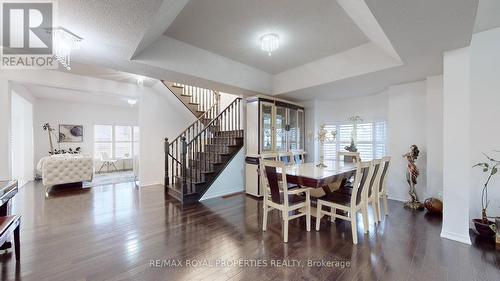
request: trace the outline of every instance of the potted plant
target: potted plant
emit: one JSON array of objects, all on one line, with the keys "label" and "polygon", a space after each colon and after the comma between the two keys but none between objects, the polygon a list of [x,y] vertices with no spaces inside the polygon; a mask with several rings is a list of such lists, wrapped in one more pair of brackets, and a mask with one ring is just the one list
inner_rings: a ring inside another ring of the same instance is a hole
[{"label": "potted plant", "polygon": [[488,160],[485,162],[478,163],[472,167],[477,167],[481,168],[483,172],[488,176],[483,186],[482,191],[481,205],[482,209],[482,219],[473,219],[474,224],[477,232],[482,236],[489,237],[493,237],[495,234],[495,226],[493,221],[488,220],[487,209],[489,204],[488,195],[488,185],[493,176],[497,174],[498,170],[498,166],[500,165],[500,161],[492,158],[489,156],[483,153]]}]

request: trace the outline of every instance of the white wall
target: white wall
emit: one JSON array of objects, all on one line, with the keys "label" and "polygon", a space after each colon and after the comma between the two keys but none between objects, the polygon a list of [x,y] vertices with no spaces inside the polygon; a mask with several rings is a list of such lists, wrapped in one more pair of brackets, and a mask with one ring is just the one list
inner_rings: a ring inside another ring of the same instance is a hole
[{"label": "white wall", "polygon": [[[470,145],[470,155],[471,159],[470,166],[475,163],[482,162],[486,159],[482,154],[484,152],[497,159],[500,158],[500,152],[492,152],[492,150],[500,150],[500,81],[499,77],[500,69],[500,54],[499,50],[500,42],[500,28],[496,28],[480,33],[474,34],[471,45],[470,63],[471,73],[471,92],[470,105],[471,127],[470,136],[472,136]],[[473,169],[470,190],[470,218],[480,218],[481,202],[481,189],[485,179],[485,175],[478,169]],[[490,216],[500,216],[500,177],[498,175],[491,180],[488,194],[490,202],[488,210]]]},{"label": "white wall", "polygon": [[[387,96],[386,92],[368,96],[347,99],[327,100],[329,101],[317,100],[311,104],[307,104],[306,111],[306,122],[308,125],[305,132],[312,133],[312,138],[309,139],[314,142],[314,146],[309,145],[308,148],[308,152],[316,157],[313,159],[319,159],[319,147],[317,142],[315,139],[320,125],[323,124],[348,123],[348,118],[354,115],[359,115],[365,121],[369,122],[385,120],[387,119]],[[313,124],[309,119],[314,119]],[[309,152],[314,147],[313,153]]]},{"label": "white wall", "polygon": [[10,158],[11,151],[10,146],[11,106],[11,97],[9,81],[0,77],[0,156],[0,180],[6,180],[11,178],[11,156]]},{"label": "white wall", "polygon": [[[48,155],[49,148],[48,133],[42,129],[43,124],[48,123],[56,130],[56,138],[60,124],[83,125],[83,143],[60,143],[61,148],[71,148],[82,147],[82,153],[88,153],[93,155],[94,125],[124,125],[137,126],[139,118],[137,106],[131,108],[127,105],[121,106],[116,106],[87,103],[65,101],[50,99],[37,99],[35,106],[34,122],[35,164],[43,157]],[[53,139],[55,148],[57,148],[56,140]]]},{"label": "white wall", "polygon": [[468,47],[444,53],[443,92],[443,204],[444,208],[443,212],[442,237],[470,244],[469,231],[469,194],[471,171],[471,164],[469,147],[471,138],[470,131],[470,86],[469,82],[470,76],[470,51]]},{"label": "white wall", "polygon": [[18,180],[19,186],[24,186],[28,181],[32,181],[34,178],[34,153],[33,142],[33,104],[28,100],[14,91],[12,91],[12,103],[11,136],[12,142],[11,146],[12,164],[12,177]]},{"label": "white wall", "polygon": [[164,138],[168,137],[171,142],[184,130],[195,121],[194,115],[164,86],[160,83],[156,83],[152,88],[146,89],[141,96],[139,114],[140,140],[140,168],[139,177],[141,186],[145,186],[163,184],[164,180]]},{"label": "white wall", "polygon": [[431,197],[442,197],[443,181],[443,76],[438,76],[428,77],[426,81],[426,88],[427,93],[426,98],[426,139],[427,173],[427,185],[425,195],[426,198]]},{"label": "white wall", "polygon": [[408,185],[405,178],[407,163],[402,155],[409,151],[410,146],[414,144],[418,146],[420,154],[416,162],[416,164],[420,171],[420,175],[417,180],[416,190],[421,201],[426,188],[426,155],[427,151],[426,138],[426,85],[425,80],[411,83],[393,86],[388,89],[388,110],[387,114],[388,142],[388,151],[391,158],[391,167],[388,174],[388,194],[390,198],[403,201],[408,199]]},{"label": "white wall", "polygon": [[220,92],[220,110],[222,111],[234,101],[239,96],[231,94],[228,93]]},{"label": "white wall", "polygon": [[205,200],[226,195],[243,191],[245,190],[245,148],[243,147],[235,156],[225,169],[214,182],[207,192],[204,195],[200,200]]}]

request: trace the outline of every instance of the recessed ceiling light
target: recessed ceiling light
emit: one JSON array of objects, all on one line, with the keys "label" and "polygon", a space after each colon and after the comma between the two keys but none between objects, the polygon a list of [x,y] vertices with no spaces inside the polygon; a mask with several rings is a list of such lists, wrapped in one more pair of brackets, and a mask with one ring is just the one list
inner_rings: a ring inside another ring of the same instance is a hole
[{"label": "recessed ceiling light", "polygon": [[137,100],[135,99],[128,99],[127,101],[129,105],[134,106],[137,102]]},{"label": "recessed ceiling light", "polygon": [[270,57],[272,53],[272,52],[279,48],[279,37],[278,35],[273,33],[268,33],[270,34],[266,34],[261,37],[261,49],[267,52]]}]

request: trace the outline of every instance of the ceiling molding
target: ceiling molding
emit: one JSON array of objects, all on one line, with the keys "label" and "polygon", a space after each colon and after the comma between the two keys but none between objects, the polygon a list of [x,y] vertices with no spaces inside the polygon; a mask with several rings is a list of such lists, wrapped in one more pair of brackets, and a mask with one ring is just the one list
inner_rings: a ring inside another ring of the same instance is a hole
[{"label": "ceiling molding", "polygon": [[381,27],[372,13],[366,4],[364,0],[359,0],[355,1],[351,0],[336,0],[339,4],[356,24],[365,35],[374,43],[396,60],[401,62],[401,58],[394,48]]},{"label": "ceiling molding", "polygon": [[375,43],[368,43],[361,46],[304,65],[284,72],[279,74],[274,77],[273,93],[276,95],[299,90],[344,79],[382,70],[402,65],[401,61],[395,59],[382,50]]},{"label": "ceiling molding", "polygon": [[143,50],[159,39],[172,23],[185,6],[190,0],[163,0],[163,1],[151,25],[145,32],[141,40],[133,53],[130,58],[131,60],[138,56]]}]

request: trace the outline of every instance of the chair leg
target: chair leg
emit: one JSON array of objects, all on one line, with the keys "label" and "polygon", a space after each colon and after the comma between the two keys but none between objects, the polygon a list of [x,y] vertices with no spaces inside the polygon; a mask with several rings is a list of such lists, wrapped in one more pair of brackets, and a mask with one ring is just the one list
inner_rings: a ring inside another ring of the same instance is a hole
[{"label": "chair leg", "polygon": [[102,169],[105,167],[105,163],[104,161],[101,165],[101,166],[97,172],[97,174],[101,173]]},{"label": "chair leg", "polygon": [[289,222],[288,215],[288,211],[285,211],[287,212],[283,214],[283,238],[285,243],[289,242],[288,241],[288,230]]},{"label": "chair leg", "polygon": [[311,208],[309,196],[307,196],[306,205],[306,230],[309,232],[311,229]]},{"label": "chair leg", "polygon": [[14,239],[15,255],[16,261],[19,261],[20,259],[20,229],[19,231],[20,225],[20,221],[19,223],[15,229],[14,230]]},{"label": "chair leg", "polygon": [[357,244],[358,243],[357,230],[357,221],[355,213],[351,212],[350,213],[355,215],[351,215],[351,222],[352,234],[353,244]]},{"label": "chair leg", "polygon": [[381,222],[382,219],[381,214],[381,204],[380,197],[377,197],[376,200],[376,209],[378,217],[378,221]]},{"label": "chair leg", "polygon": [[319,231],[320,229],[320,222],[322,206],[320,202],[319,203],[319,199],[317,204],[316,221],[316,231]]},{"label": "chair leg", "polygon": [[264,209],[263,220],[263,224],[262,228],[264,232],[265,231],[267,230],[267,226],[268,212],[268,208],[265,203],[264,205]]},{"label": "chair leg", "polygon": [[118,171],[118,170],[116,166],[115,167],[115,163],[112,162],[111,164],[115,170],[117,173]]},{"label": "chair leg", "polygon": [[374,220],[374,224],[377,225],[379,221],[378,217],[377,206],[375,198],[374,198],[372,202],[371,203],[373,216]]},{"label": "chair leg", "polygon": [[[362,207],[362,212],[361,212],[363,220],[364,233],[368,233],[369,229],[368,218],[368,212],[367,207],[366,205]],[[355,214],[354,215],[355,217]]]},{"label": "chair leg", "polygon": [[383,198],[384,202],[384,208],[385,214],[387,217],[388,213],[388,205],[387,198],[387,194],[384,194]]}]

